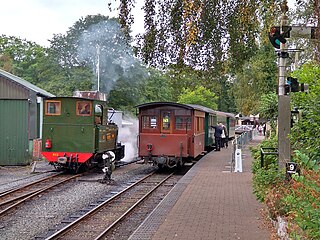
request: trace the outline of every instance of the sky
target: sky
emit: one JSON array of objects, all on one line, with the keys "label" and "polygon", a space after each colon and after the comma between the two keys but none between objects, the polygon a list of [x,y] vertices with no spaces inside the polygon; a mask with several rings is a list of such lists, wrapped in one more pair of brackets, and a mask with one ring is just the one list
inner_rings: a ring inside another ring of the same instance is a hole
[{"label": "sky", "polygon": [[[112,17],[116,16],[117,14],[111,15],[108,6],[108,2],[114,5],[120,0],[1,0],[0,29],[0,35],[13,36],[35,42],[42,46],[48,47],[49,45],[48,39],[52,39],[54,34],[65,34],[68,30],[77,21],[82,17],[84,18],[88,15],[94,15],[99,14]],[[143,31],[143,18],[136,18],[133,30],[134,34]],[[144,0],[136,0],[137,4],[134,13],[138,12],[137,16],[144,16],[140,6],[143,4]]]},{"label": "sky", "polygon": [[[1,0],[0,29],[0,35],[13,36],[35,42],[42,46],[48,47],[49,45],[48,39],[52,39],[54,34],[65,34],[68,30],[77,21],[82,17],[84,18],[88,15],[93,15],[100,14],[112,17],[116,16],[116,14],[111,15],[108,7],[108,3],[112,3],[114,5],[120,1],[118,0]],[[145,0],[136,0],[136,7],[133,12],[135,19],[135,23],[132,29],[134,34],[143,32],[143,12],[141,8]],[[288,0],[289,6],[291,8],[295,0]]]}]

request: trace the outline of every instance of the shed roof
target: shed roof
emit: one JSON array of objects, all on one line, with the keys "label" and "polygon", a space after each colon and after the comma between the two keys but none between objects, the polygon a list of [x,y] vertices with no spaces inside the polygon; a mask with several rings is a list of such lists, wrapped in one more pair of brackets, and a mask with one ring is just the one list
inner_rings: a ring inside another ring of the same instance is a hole
[{"label": "shed roof", "polygon": [[23,79],[5,71],[1,69],[0,70],[0,76],[2,76],[6,78],[10,81],[12,81],[20,85],[21,85],[30,90],[36,92],[37,95],[48,97],[52,97],[56,96],[38,87]]}]

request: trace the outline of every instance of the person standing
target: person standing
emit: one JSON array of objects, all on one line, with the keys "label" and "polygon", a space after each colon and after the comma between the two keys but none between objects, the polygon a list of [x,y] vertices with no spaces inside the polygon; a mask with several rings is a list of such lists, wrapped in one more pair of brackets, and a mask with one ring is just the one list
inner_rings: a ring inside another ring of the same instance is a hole
[{"label": "person standing", "polygon": [[219,151],[220,151],[221,145],[221,137],[223,129],[221,125],[221,124],[216,125],[218,126],[210,126],[215,129],[214,138],[215,136],[215,143],[216,149],[214,150]]},{"label": "person standing", "polygon": [[221,124],[220,126],[222,127],[221,142],[221,147],[224,148],[224,147],[228,148],[228,133],[226,128],[225,125],[224,126],[221,122],[220,124]]}]

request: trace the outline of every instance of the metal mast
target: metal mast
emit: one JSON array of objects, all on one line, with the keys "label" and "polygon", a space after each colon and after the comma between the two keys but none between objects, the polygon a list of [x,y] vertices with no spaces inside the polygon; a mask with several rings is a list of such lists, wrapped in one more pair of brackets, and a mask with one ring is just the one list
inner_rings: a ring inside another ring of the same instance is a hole
[{"label": "metal mast", "polygon": [[[290,100],[290,95],[285,95],[285,89],[287,70],[287,59],[289,56],[287,48],[287,44],[280,43],[279,62],[279,69],[278,92],[278,137],[279,165],[279,169],[285,168],[286,162],[290,162],[291,149],[290,145],[290,141],[288,136],[290,133],[290,127],[291,129],[290,122],[291,117]],[[288,18],[286,14],[288,10],[287,2],[288,1],[284,0],[281,6],[281,12],[282,12],[280,20],[280,27],[282,33],[283,31],[282,26],[288,26]]]}]

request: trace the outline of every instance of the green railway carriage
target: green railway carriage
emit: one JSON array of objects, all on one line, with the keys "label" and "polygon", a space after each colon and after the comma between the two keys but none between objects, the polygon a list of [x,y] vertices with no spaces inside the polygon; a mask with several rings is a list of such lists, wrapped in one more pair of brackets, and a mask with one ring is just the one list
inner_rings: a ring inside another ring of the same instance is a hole
[{"label": "green railway carriage", "polygon": [[105,158],[112,156],[116,162],[124,157],[124,146],[117,142],[118,132],[118,126],[109,122],[107,117],[108,109],[106,102],[99,100],[75,97],[55,97],[46,99],[44,103],[43,115],[43,137],[42,154],[50,163],[59,168],[69,169],[77,171],[81,167],[90,167],[96,165],[103,167]]},{"label": "green railway carriage", "polygon": [[195,107],[202,109],[205,113],[205,146],[206,150],[210,150],[215,147],[215,143],[214,130],[211,126],[215,126],[219,123],[221,123],[226,126],[227,131],[229,140],[234,138],[235,136],[235,118],[234,114],[213,110],[209,108],[203,106],[191,104],[187,104],[187,105]]}]

